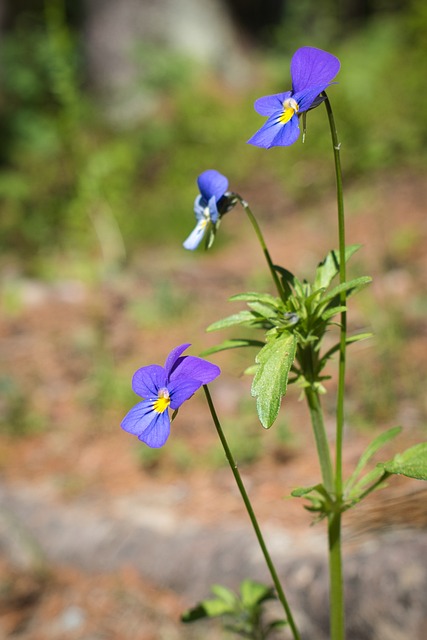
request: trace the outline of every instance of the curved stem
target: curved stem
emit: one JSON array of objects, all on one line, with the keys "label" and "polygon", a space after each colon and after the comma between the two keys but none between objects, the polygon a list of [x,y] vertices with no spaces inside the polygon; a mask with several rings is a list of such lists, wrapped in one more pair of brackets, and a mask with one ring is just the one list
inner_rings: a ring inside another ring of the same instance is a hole
[{"label": "curved stem", "polygon": [[[343,640],[345,636],[344,595],[342,564],[341,519],[342,514],[339,510],[328,517],[330,588],[331,636],[331,640]],[[343,488],[342,469],[342,458],[344,419],[345,372],[346,362],[347,318],[346,311],[341,312],[338,384],[336,415],[336,448],[335,471],[335,484],[336,500],[340,502]],[[345,225],[342,174],[340,155],[340,146],[332,109],[330,102],[325,92],[323,92],[330,129],[333,148],[335,168],[338,220],[339,252],[339,278],[342,285],[346,280],[345,231]],[[346,291],[340,291],[340,303],[341,307],[346,307]]]},{"label": "curved stem", "polygon": [[265,242],[263,235],[256,219],[247,202],[237,194],[234,194],[244,209],[253,227],[266,259],[269,268],[278,293],[283,302],[286,302],[284,291],[281,284]]},{"label": "curved stem", "polygon": [[[345,380],[347,323],[347,315],[345,310],[341,314],[341,318],[338,384],[337,407],[336,448],[335,488],[338,496],[342,494],[342,452],[344,417],[344,402]],[[328,98],[324,92],[325,97],[325,104],[328,116],[333,147],[335,166],[338,219],[339,253],[340,262],[339,276],[341,285],[346,281],[345,236],[345,224],[343,195],[342,174],[340,156],[340,145],[331,106]],[[346,291],[341,291],[340,296],[340,306],[346,306]]]},{"label": "curved stem", "polygon": [[253,527],[276,590],[279,599],[285,612],[288,623],[293,635],[294,640],[301,640],[301,637],[294,621],[291,611],[274,565],[267,548],[250,501],[239,472],[226,439],[215,410],[211,396],[208,387],[205,385],[203,386],[210,412],[227,459],[244,503]]}]

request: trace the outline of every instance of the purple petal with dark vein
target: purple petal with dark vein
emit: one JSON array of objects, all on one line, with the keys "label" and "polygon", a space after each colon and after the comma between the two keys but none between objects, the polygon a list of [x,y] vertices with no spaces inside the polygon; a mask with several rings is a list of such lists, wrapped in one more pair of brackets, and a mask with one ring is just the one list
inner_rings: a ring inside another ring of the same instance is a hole
[{"label": "purple petal with dark vein", "polygon": [[159,365],[148,365],[137,370],[133,376],[132,385],[134,392],[144,398],[157,398],[159,389],[166,386],[167,375],[165,369]]},{"label": "purple petal with dark vein", "polygon": [[283,111],[283,102],[293,94],[289,90],[288,92],[265,96],[260,98],[256,100],[254,104],[254,108],[260,115],[265,116],[270,116],[277,111]]},{"label": "purple petal with dark vein", "polygon": [[133,407],[127,414],[121,423],[121,427],[126,431],[134,435],[140,435],[148,428],[149,428],[158,413],[153,410],[153,401],[144,400]]},{"label": "purple petal with dark vein", "polygon": [[198,381],[202,384],[207,384],[220,375],[221,371],[219,367],[201,358],[193,356],[184,356],[179,358],[169,378],[172,381],[177,379],[190,378]]},{"label": "purple petal with dark vein", "polygon": [[289,146],[295,142],[299,135],[298,117],[294,115],[289,122],[285,124],[281,123],[279,119],[282,112],[276,112],[276,114],[272,115],[258,132],[253,137],[248,140],[248,143],[264,148],[270,148],[274,146]]},{"label": "purple petal with dark vein", "polygon": [[291,62],[291,72],[293,92],[297,93],[311,86],[323,85],[326,86],[335,78],[340,68],[340,62],[335,56],[323,50],[312,47],[302,47],[295,52]]},{"label": "purple petal with dark vein", "polygon": [[171,351],[167,357],[164,368],[166,373],[167,379],[169,379],[172,371],[176,362],[181,355],[187,348],[191,346],[191,343],[185,343],[178,346]]},{"label": "purple petal with dark vein", "polygon": [[176,410],[198,390],[202,385],[201,381],[193,379],[185,379],[179,378],[179,379],[172,381],[168,385],[168,389],[170,396],[170,405],[171,409]]},{"label": "purple petal with dark vein", "polygon": [[160,414],[156,414],[149,428],[144,433],[139,436],[139,440],[144,441],[150,448],[159,448],[163,446],[169,437],[170,431],[170,419],[167,411]]},{"label": "purple petal with dark vein", "polygon": [[217,201],[224,195],[228,188],[228,179],[217,171],[215,170],[207,170],[200,175],[197,180],[197,183],[201,194],[205,199],[208,202],[213,195]]},{"label": "purple petal with dark vein", "polygon": [[[294,98],[297,102],[299,106],[299,113],[305,112],[310,109],[316,100],[320,93],[326,89],[328,84],[315,85],[317,86],[310,87],[298,93],[294,94]],[[321,99],[319,105],[322,101]]]},{"label": "purple petal with dark vein", "polygon": [[264,148],[271,148],[274,139],[283,127],[284,126],[279,119],[283,111],[283,110],[274,112],[264,124],[247,142],[247,143]]},{"label": "purple petal with dark vein", "polygon": [[271,146],[289,146],[295,143],[298,138],[300,134],[299,123],[298,115],[294,115],[291,120],[287,122],[277,134],[273,141]]}]

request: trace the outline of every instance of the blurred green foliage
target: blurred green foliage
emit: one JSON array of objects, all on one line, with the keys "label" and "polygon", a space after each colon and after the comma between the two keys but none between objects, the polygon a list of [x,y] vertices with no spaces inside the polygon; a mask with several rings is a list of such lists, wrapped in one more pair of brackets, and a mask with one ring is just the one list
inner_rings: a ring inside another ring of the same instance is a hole
[{"label": "blurred green foliage", "polygon": [[[0,49],[0,250],[5,254],[16,253],[27,270],[38,272],[44,257],[60,253],[101,255],[107,264],[119,265],[144,245],[162,245],[183,240],[193,226],[192,204],[196,194],[195,177],[202,171],[213,166],[230,177],[230,187],[243,194],[248,185],[256,187],[260,174],[281,180],[292,197],[303,199],[332,185],[329,134],[321,108],[309,114],[307,139],[302,152],[300,141],[283,155],[282,148],[265,152],[244,143],[263,121],[252,109],[253,98],[283,90],[289,87],[289,60],[294,48],[308,43],[304,27],[311,3],[293,4],[276,33],[276,45],[265,54],[262,66],[264,81],[243,91],[228,87],[190,62],[151,45],[142,47],[138,53],[142,67],[150,60],[150,75],[144,75],[145,88],[158,92],[158,109],[135,126],[114,128],[85,89],[79,37],[67,26],[59,1],[47,0],[43,17],[22,19],[14,32],[3,39]],[[338,85],[329,90],[343,146],[343,162],[347,179],[390,167],[417,166],[426,161],[427,121],[427,91],[425,85],[425,64],[427,44],[427,10],[423,0],[410,0],[400,12],[379,13],[347,35],[339,32],[339,22],[331,20],[331,9],[314,9],[310,45],[326,47],[340,57],[342,66]]]}]

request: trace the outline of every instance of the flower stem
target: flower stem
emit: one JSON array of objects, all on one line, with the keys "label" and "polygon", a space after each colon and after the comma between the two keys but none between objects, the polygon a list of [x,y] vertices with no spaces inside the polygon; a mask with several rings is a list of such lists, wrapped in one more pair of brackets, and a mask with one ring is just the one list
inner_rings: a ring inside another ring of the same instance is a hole
[{"label": "flower stem", "polygon": [[[331,640],[343,640],[345,636],[345,629],[342,560],[341,527],[341,520],[342,512],[338,510],[329,516],[328,521],[330,588]],[[345,372],[346,362],[347,315],[346,310],[341,312],[338,384],[336,414],[335,500],[341,503],[343,485],[342,474],[342,458],[344,419]],[[340,155],[340,146],[332,109],[330,102],[325,92],[323,92],[329,123],[332,141],[335,167],[338,221],[339,255],[339,274],[340,284],[346,283],[345,226],[342,174]],[[340,294],[340,303],[341,307],[346,307],[346,293],[343,289]]]},{"label": "flower stem", "polygon": [[244,209],[253,227],[266,259],[269,268],[278,293],[284,303],[286,300],[284,291],[276,271],[262,233],[257,221],[247,202],[237,194],[235,195]]},{"label": "flower stem", "polygon": [[235,462],[220,423],[207,385],[203,386],[210,412],[227,459],[249,516],[266,563],[276,589],[277,594],[285,612],[287,620],[293,636],[294,640],[302,640],[294,620],[288,603],[273,562],[267,548],[249,498],[240,475],[237,465]]},{"label": "flower stem", "polygon": [[[341,495],[342,491],[342,455],[344,412],[345,375],[346,357],[347,319],[346,310],[341,312],[340,331],[340,340],[337,407],[336,444],[336,451],[335,486],[337,495]],[[339,252],[339,274],[340,284],[345,283],[346,279],[345,238],[345,223],[343,193],[342,174],[340,156],[340,145],[331,106],[328,98],[326,96],[325,103],[328,116],[333,147],[335,167],[338,220]],[[346,307],[346,291],[342,290],[340,294],[340,305]]]}]

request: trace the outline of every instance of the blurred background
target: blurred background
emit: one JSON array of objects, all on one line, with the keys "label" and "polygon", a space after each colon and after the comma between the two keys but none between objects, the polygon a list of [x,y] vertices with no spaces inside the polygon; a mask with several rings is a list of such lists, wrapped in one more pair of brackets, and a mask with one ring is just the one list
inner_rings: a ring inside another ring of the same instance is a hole
[{"label": "blurred background", "polygon": [[[205,326],[235,310],[226,298],[241,291],[271,288],[262,257],[241,210],[235,209],[224,221],[211,252],[186,253],[181,245],[194,226],[193,204],[198,173],[214,167],[229,178],[230,188],[250,202],[276,261],[301,277],[310,278],[318,261],[337,244],[333,164],[327,120],[322,107],[309,114],[306,140],[286,149],[261,150],[245,143],[264,121],[252,108],[257,97],[290,89],[289,63],[295,49],[309,44],[338,55],[342,65],[337,84],[328,89],[342,145],[349,242],[364,245],[350,265],[351,276],[374,275],[373,285],[352,304],[350,329],[373,331],[376,337],[350,351],[347,412],[347,462],[350,467],[374,432],[398,424],[405,426],[399,449],[425,438],[426,311],[427,5],[423,0],[262,0],[0,0],[0,499],[0,635],[27,639],[64,638],[171,639],[221,637],[217,627],[199,631],[179,626],[179,611],[208,594],[211,577],[233,585],[239,572],[226,555],[227,572],[213,576],[207,559],[204,580],[188,588],[188,565],[173,565],[189,543],[173,541],[174,527],[195,518],[207,541],[198,550],[212,558],[208,532],[231,521],[247,525],[201,396],[181,411],[166,449],[153,452],[120,430],[120,420],[137,399],[129,386],[135,368],[163,360],[175,345],[192,341],[194,354],[225,339],[226,335],[205,334]],[[224,371],[212,390],[254,497],[255,508],[269,525],[290,527],[297,534],[310,523],[299,504],[277,503],[294,485],[316,483],[318,475],[306,412],[292,388],[274,429],[266,434],[258,424],[245,371],[252,354],[233,352],[212,357]],[[425,495],[415,482],[396,482],[389,502],[374,499],[366,510],[368,535],[375,538],[379,531],[426,528]],[[333,435],[334,381],[324,402]],[[350,513],[349,540],[363,536]],[[149,542],[160,537],[165,545],[156,551]],[[139,547],[130,532],[140,531]],[[354,632],[352,640],[372,637]]]}]

